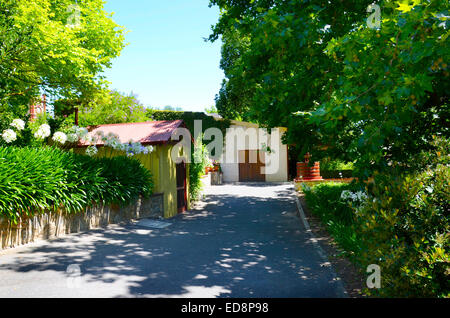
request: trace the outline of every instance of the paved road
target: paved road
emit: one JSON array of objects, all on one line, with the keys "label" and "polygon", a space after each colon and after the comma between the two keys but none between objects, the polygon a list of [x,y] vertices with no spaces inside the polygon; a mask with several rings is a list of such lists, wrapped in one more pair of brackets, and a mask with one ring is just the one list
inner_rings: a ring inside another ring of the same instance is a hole
[{"label": "paved road", "polygon": [[343,295],[332,270],[320,257],[296,214],[296,206],[291,185],[245,184],[215,186],[208,190],[208,195],[202,206],[186,214],[170,220],[171,225],[163,229],[151,229],[134,224],[122,226],[111,226],[106,229],[72,235],[46,242],[34,243],[17,249],[0,252],[0,297],[256,297],[339,297]]}]

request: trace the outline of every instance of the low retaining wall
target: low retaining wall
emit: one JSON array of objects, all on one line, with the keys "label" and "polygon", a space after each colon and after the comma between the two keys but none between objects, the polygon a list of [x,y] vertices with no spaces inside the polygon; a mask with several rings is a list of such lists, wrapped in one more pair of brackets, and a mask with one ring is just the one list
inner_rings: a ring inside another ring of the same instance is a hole
[{"label": "low retaining wall", "polygon": [[69,214],[62,211],[58,212],[50,212],[42,214],[26,219],[21,219],[16,225],[5,219],[0,216],[0,249],[11,248],[36,241],[58,237],[67,234],[81,232],[92,229],[105,227],[109,224],[116,224],[129,221],[133,219],[156,217],[163,217],[164,213],[163,198],[163,194],[156,194],[148,199],[140,199],[134,204],[126,207],[112,206],[96,206],[87,208],[85,212],[81,212],[76,214]]}]

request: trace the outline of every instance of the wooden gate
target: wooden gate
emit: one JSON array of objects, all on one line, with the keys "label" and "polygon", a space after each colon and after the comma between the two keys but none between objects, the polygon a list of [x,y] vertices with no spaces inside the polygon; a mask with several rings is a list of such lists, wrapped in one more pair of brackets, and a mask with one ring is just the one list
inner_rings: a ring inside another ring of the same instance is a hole
[{"label": "wooden gate", "polygon": [[186,167],[186,163],[182,162],[184,163],[177,164],[176,167],[177,190],[177,205],[178,213],[181,213],[187,210],[187,188]]},{"label": "wooden gate", "polygon": [[261,174],[261,168],[265,166],[265,163],[261,160],[260,156],[260,152],[256,150],[243,150],[239,152],[239,182],[266,182],[265,174]]}]

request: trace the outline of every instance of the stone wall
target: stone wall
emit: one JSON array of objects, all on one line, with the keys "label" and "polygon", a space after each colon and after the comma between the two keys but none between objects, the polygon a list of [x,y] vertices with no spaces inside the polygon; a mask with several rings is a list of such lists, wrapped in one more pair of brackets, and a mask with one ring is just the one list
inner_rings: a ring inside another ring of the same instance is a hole
[{"label": "stone wall", "polygon": [[88,208],[84,213],[68,214],[63,211],[57,212],[50,212],[25,219],[20,220],[16,225],[5,219],[0,216],[0,249],[12,248],[39,240],[43,240],[57,237],[72,233],[87,231],[91,229],[106,227],[109,224],[116,224],[129,221],[133,219],[146,218],[158,218],[164,216],[163,194],[156,194],[148,199],[140,199],[134,204],[126,207],[112,206],[96,206]]}]

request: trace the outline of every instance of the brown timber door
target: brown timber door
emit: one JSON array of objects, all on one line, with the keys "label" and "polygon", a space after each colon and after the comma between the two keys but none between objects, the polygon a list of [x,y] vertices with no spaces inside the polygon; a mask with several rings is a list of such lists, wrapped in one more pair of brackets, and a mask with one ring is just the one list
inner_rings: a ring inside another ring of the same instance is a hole
[{"label": "brown timber door", "polygon": [[177,203],[178,213],[186,212],[187,208],[187,188],[186,167],[186,163],[182,162],[184,163],[177,164],[176,167],[177,190]]},{"label": "brown timber door", "polygon": [[261,168],[265,166],[265,163],[261,160],[260,156],[260,152],[256,150],[243,150],[239,152],[239,182],[266,182],[265,174],[261,174]]}]

